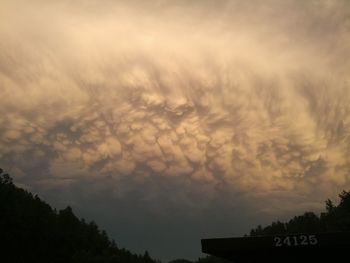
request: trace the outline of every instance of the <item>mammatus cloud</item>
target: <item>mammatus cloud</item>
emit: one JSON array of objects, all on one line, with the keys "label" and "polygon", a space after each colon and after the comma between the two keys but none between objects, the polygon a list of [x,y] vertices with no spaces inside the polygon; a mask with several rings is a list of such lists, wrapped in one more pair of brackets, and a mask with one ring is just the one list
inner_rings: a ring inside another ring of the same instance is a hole
[{"label": "mammatus cloud", "polygon": [[316,208],[322,206],[319,201],[349,187],[350,99],[349,73],[350,65],[350,7],[348,1],[214,1],[156,1],[124,3],[120,1],[76,1],[11,1],[1,0],[0,47],[0,160],[2,165],[13,173],[17,181],[40,191],[87,186],[82,191],[92,194],[102,192],[110,194],[112,199],[128,199],[132,194],[147,202],[147,206],[157,212],[167,210],[162,205],[164,200],[196,211],[220,202],[234,203],[242,198],[258,211],[279,215],[306,208]]}]

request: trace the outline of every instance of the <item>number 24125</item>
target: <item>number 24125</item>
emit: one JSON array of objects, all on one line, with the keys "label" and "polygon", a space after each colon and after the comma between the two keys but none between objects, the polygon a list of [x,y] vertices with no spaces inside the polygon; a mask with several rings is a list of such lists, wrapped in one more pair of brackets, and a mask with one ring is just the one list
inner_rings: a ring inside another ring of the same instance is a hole
[{"label": "number 24125", "polygon": [[278,237],[274,237],[274,245],[275,247],[290,246],[301,246],[316,245],[318,244],[318,240],[316,236],[314,235],[301,235],[299,236],[292,236]]}]

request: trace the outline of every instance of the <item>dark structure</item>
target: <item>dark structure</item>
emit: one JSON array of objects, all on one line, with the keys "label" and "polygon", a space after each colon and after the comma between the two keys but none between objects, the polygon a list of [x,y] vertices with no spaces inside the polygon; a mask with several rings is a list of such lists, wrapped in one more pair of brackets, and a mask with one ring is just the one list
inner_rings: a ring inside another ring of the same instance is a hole
[{"label": "dark structure", "polygon": [[328,262],[340,262],[345,259],[349,259],[350,249],[350,232],[335,232],[333,233],[299,234],[268,236],[229,238],[205,239],[201,240],[202,246],[202,252],[215,256],[230,260],[237,263],[249,263],[264,262],[273,263],[277,262],[284,263],[299,263],[306,262],[311,263]]}]

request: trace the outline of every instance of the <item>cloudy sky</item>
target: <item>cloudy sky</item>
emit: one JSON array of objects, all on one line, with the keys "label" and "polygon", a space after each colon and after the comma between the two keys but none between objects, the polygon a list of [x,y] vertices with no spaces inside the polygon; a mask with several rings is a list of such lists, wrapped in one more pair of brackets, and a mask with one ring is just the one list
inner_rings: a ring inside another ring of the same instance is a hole
[{"label": "cloudy sky", "polygon": [[251,0],[143,0],[76,0],[0,0],[0,167],[8,171],[19,185],[37,193],[55,207],[62,208],[70,204],[79,216],[94,220],[116,240],[118,245],[138,252],[149,251],[152,256],[166,261],[175,258],[194,259],[200,255],[200,238],[244,235],[257,225],[298,214],[306,210],[321,211],[327,198],[335,198],[339,192],[350,187],[350,3],[345,0]]}]

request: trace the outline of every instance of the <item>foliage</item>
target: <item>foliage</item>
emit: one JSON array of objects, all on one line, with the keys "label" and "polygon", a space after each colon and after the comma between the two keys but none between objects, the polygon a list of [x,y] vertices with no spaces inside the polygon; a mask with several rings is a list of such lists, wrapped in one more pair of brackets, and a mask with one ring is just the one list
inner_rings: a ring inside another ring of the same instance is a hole
[{"label": "foliage", "polygon": [[[1,262],[5,262],[68,263],[161,263],[152,259],[147,251],[142,255],[136,255],[125,249],[118,248],[114,241],[109,238],[105,231],[101,231],[95,222],[86,223],[84,219],[79,219],[74,215],[71,206],[57,212],[37,196],[14,185],[11,177],[0,169],[0,232]],[[350,231],[350,192],[343,191],[339,196],[340,200],[339,205],[334,205],[330,199],[326,200],[326,211],[319,216],[311,212],[307,212],[300,216],[296,216],[287,222],[276,221],[266,227],[258,226],[250,231],[250,236],[287,234],[338,231]],[[206,256],[193,262],[183,259],[174,260],[169,263],[228,263],[229,261],[212,256]]]},{"label": "foliage", "polygon": [[[326,200],[326,211],[319,216],[311,212],[307,212],[300,216],[296,216],[287,222],[283,222],[277,221],[265,227],[260,225],[250,231],[250,236],[272,235],[295,234],[300,233],[335,232],[350,231],[350,192],[343,191],[339,196],[340,200],[339,205],[334,205],[330,199]],[[208,255],[207,257],[198,259],[195,263],[228,263],[229,261]]]},{"label": "foliage", "polygon": [[50,263],[121,263],[157,263],[157,261],[151,259],[147,251],[144,255],[136,255],[124,249],[119,249],[113,240],[110,240],[106,233],[100,230],[94,222],[86,223],[83,219],[79,219],[74,215],[71,206],[59,211],[54,210],[37,196],[30,193],[14,185],[10,176],[6,174],[0,168],[0,234],[1,250],[0,262],[14,262],[19,263],[23,262]]},{"label": "foliage", "polygon": [[251,230],[250,236],[269,235],[286,234],[308,233],[323,232],[350,231],[350,192],[344,191],[339,195],[340,201],[338,205],[334,205],[330,199],[326,200],[326,211],[322,213],[318,216],[311,212],[307,212],[300,216],[296,216],[292,219],[285,223],[277,221],[265,227],[259,226]]}]

